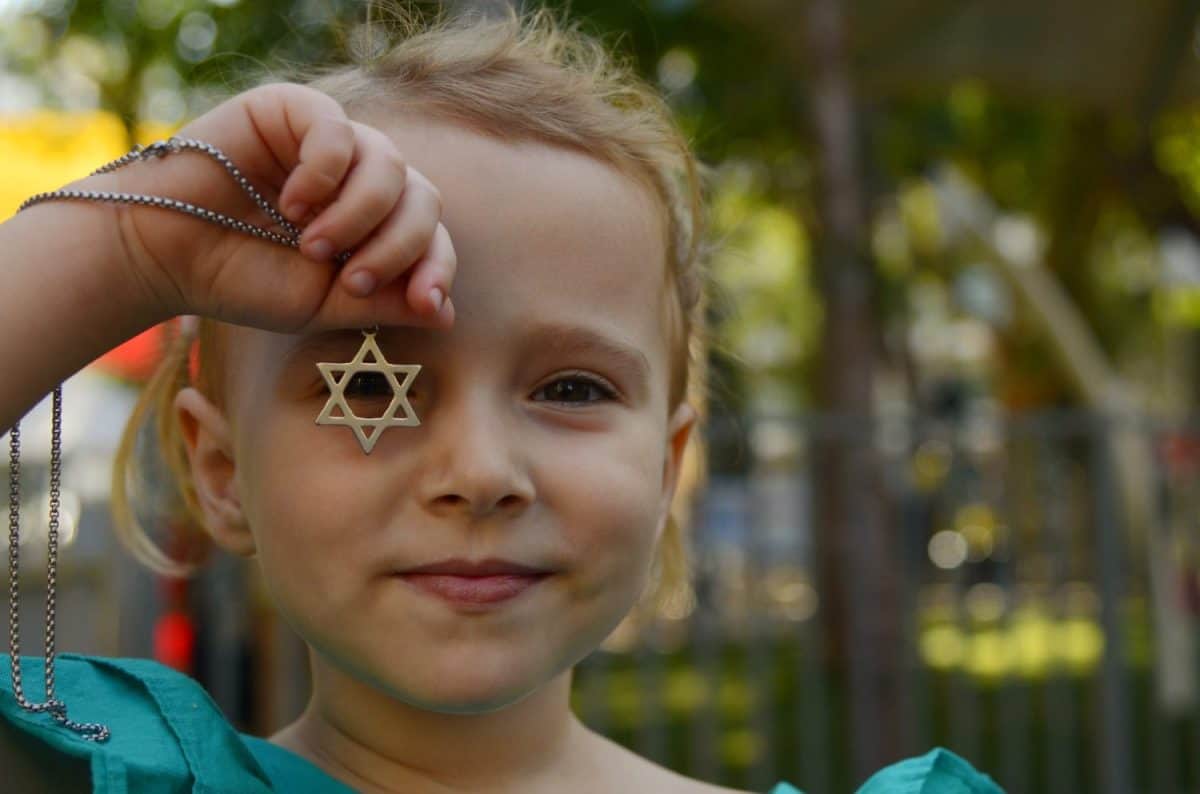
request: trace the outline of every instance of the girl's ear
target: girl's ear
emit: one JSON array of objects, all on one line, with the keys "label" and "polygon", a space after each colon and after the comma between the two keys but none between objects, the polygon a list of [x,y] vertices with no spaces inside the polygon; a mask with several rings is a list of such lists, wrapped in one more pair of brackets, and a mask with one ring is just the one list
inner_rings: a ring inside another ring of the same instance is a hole
[{"label": "girl's ear", "polygon": [[678,405],[669,422],[668,431],[668,446],[664,461],[662,498],[660,504],[660,517],[656,535],[659,539],[665,529],[674,495],[677,488],[685,450],[697,420],[696,410],[685,400]]},{"label": "girl's ear", "polygon": [[205,518],[205,528],[219,546],[238,556],[249,557],[256,553],[255,542],[242,509],[235,476],[236,468],[229,422],[222,412],[197,389],[187,386],[176,395],[174,405],[182,429],[197,499]]}]

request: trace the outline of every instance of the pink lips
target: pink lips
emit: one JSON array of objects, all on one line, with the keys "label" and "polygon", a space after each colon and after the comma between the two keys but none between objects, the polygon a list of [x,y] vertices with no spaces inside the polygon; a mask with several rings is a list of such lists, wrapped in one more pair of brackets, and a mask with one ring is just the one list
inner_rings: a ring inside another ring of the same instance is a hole
[{"label": "pink lips", "polygon": [[483,605],[499,603],[515,597],[548,577],[550,573],[524,574],[507,573],[477,576],[469,576],[440,573],[409,573],[398,574],[401,579],[427,592],[452,602],[467,605]]},{"label": "pink lips", "polygon": [[479,560],[469,560],[461,558],[450,558],[398,571],[397,575],[407,583],[459,606],[486,606],[509,600],[534,586],[553,573],[550,568],[526,565],[502,558],[491,557]]}]

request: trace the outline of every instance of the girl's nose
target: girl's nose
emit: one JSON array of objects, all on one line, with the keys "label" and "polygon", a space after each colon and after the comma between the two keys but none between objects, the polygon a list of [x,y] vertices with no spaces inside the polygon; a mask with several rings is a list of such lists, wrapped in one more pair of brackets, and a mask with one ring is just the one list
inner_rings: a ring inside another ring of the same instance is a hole
[{"label": "girl's nose", "polygon": [[533,484],[524,462],[524,455],[512,415],[489,403],[489,397],[477,393],[451,404],[445,401],[427,419],[429,442],[423,457],[419,492],[427,510],[444,515],[459,513],[475,519],[497,511],[518,511],[531,504],[534,498]]}]

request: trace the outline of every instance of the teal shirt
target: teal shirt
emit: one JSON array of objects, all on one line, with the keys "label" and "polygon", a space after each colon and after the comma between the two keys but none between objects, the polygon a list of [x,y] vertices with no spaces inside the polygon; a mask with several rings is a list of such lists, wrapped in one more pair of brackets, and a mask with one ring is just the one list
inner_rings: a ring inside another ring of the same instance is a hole
[{"label": "teal shirt", "polygon": [[[192,794],[295,792],[310,794],[354,794],[354,790],[299,756],[259,738],[237,732],[196,680],[152,660],[102,657],[65,653],[57,655],[56,688],[58,697],[67,704],[68,716],[75,721],[105,723],[112,731],[106,743],[93,743],[58,725],[48,715],[31,713],[21,708],[13,698],[10,657],[0,653],[0,718],[57,752],[87,764],[96,794]],[[926,755],[893,765],[875,774],[857,794],[1004,794],[989,777],[976,772],[967,762],[945,749],[936,749]],[[35,703],[43,700],[43,662],[41,657],[21,656],[23,690]],[[781,781],[767,794],[803,794],[795,787]]]}]

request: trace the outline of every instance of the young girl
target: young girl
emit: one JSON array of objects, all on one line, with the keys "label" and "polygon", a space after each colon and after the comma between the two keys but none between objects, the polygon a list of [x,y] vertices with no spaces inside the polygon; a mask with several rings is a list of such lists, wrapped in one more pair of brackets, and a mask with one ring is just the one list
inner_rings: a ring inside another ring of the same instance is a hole
[{"label": "young girl", "polygon": [[[127,440],[156,405],[163,452],[198,530],[221,550],[255,559],[276,608],[309,647],[313,698],[298,720],[264,740],[235,732],[193,680],[151,661],[59,655],[57,690],[71,719],[105,724],[112,735],[95,742],[15,703],[7,657],[0,666],[0,741],[24,792],[51,776],[76,775],[96,791],[475,792],[730,792],[659,768],[586,728],[569,709],[572,668],[599,645],[663,570],[669,588],[683,544],[669,515],[685,448],[697,425],[687,388],[701,305],[700,206],[695,164],[665,105],[591,40],[544,13],[494,20],[460,19],[416,31],[375,60],[326,73],[308,85],[270,84],[240,94],[187,125],[178,135],[218,147],[303,234],[297,251],[176,212],[114,203],[51,201],[34,205],[0,227],[4,263],[0,296],[0,427],[6,428],[70,373],[141,330],[182,314],[200,318],[180,338],[143,398]],[[83,179],[72,188],[167,196],[260,224],[264,218],[229,174],[204,155],[180,151]],[[951,753],[937,751],[880,773],[864,791],[995,791],[993,784]],[[113,478],[123,540],[139,558],[163,573],[192,569],[160,553],[127,516],[125,458]],[[31,690],[42,660],[26,656],[20,665]],[[353,417],[395,418],[395,423],[358,424]]]}]

